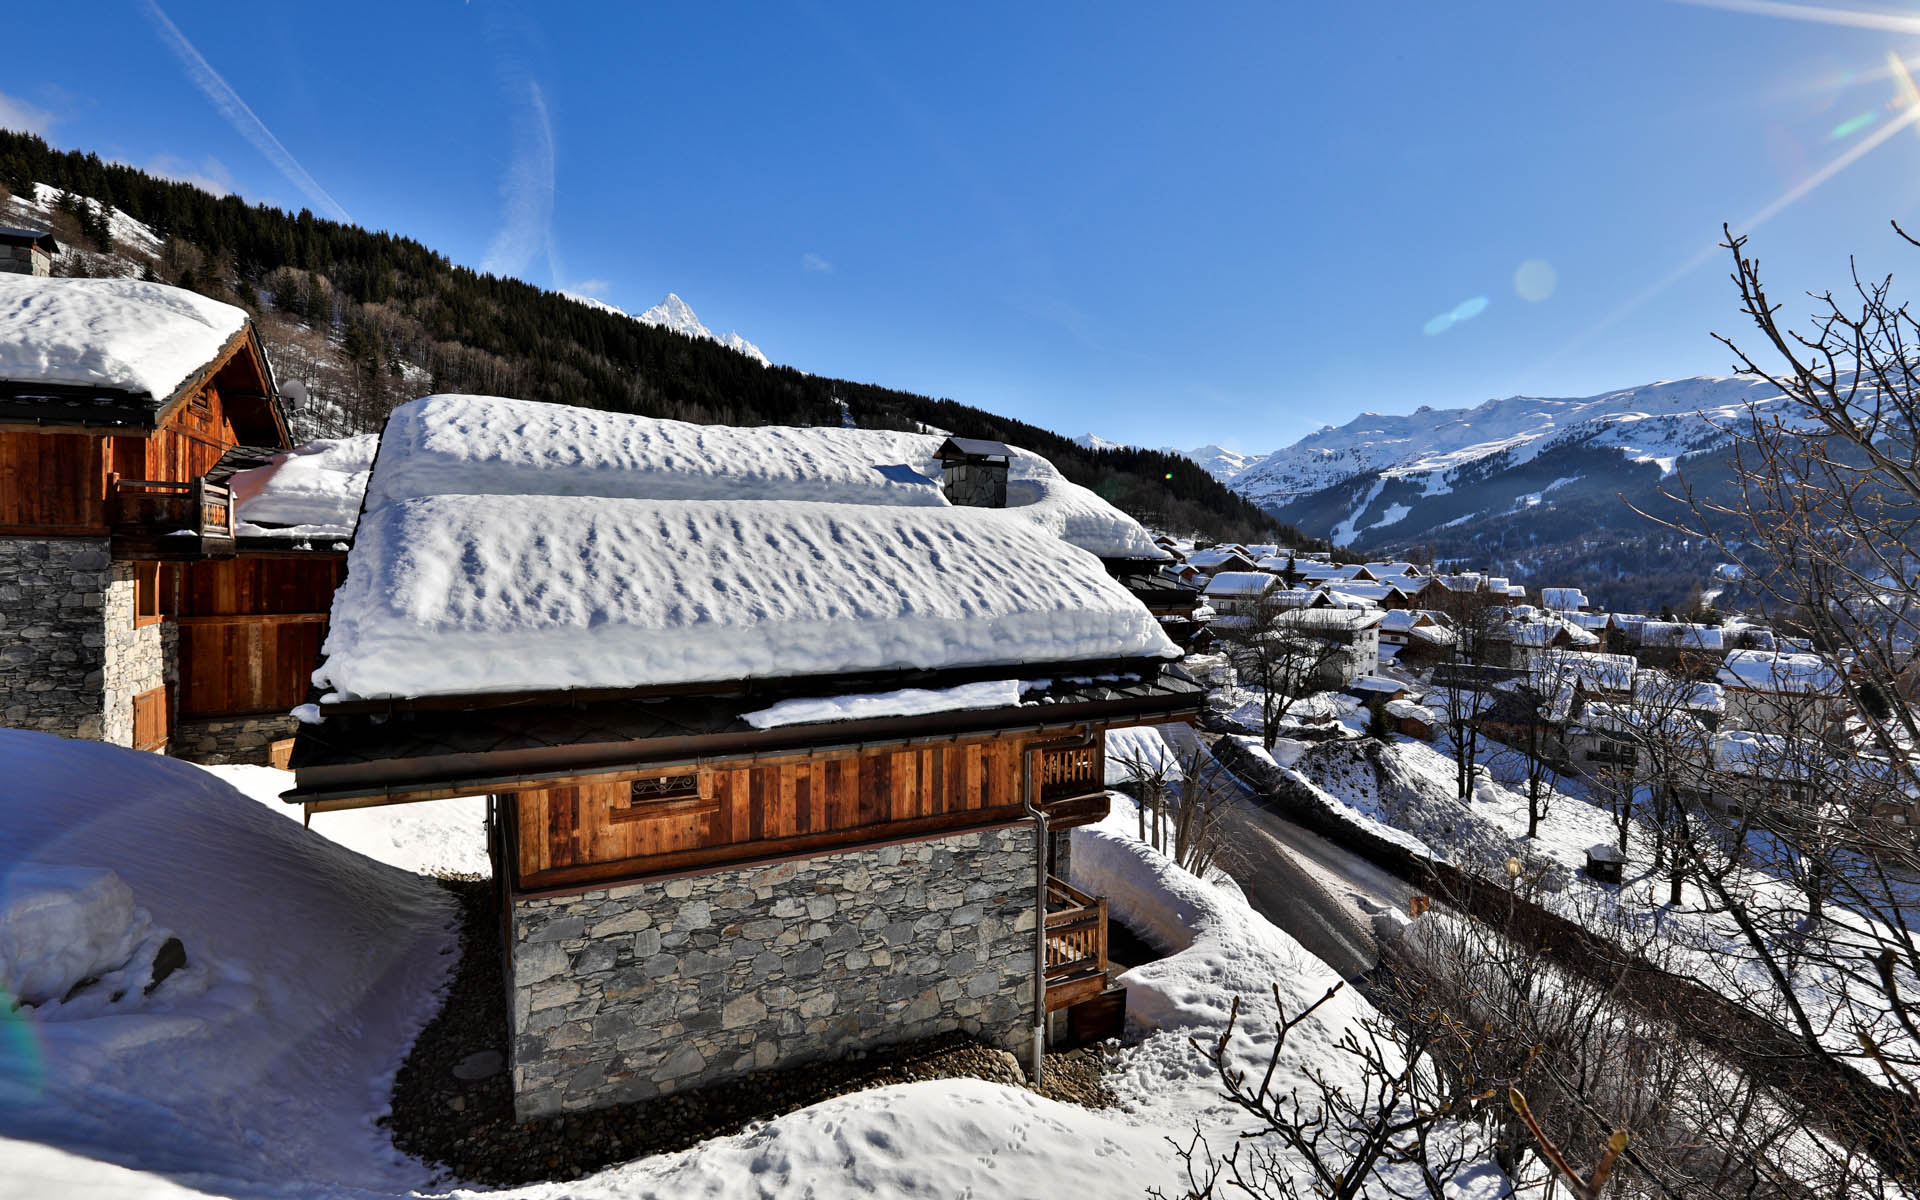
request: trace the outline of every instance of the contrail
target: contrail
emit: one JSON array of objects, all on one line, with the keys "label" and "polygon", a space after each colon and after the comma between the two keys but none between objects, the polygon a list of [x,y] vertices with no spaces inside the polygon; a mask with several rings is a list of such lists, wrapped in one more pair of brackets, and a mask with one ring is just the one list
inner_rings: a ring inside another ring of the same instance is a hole
[{"label": "contrail", "polygon": [[492,239],[481,265],[482,271],[503,276],[520,276],[543,250],[547,257],[553,287],[561,286],[551,226],[555,189],[555,148],[551,120],[543,92],[537,81],[526,79],[529,107],[516,124],[514,159],[501,185],[505,209],[503,224]]},{"label": "contrail", "polygon": [[142,0],[147,13],[194,83],[235,130],[269,160],[283,176],[304,194],[317,210],[338,221],[350,222],[349,215],[294,158],[227,82],[206,60],[154,0]]}]

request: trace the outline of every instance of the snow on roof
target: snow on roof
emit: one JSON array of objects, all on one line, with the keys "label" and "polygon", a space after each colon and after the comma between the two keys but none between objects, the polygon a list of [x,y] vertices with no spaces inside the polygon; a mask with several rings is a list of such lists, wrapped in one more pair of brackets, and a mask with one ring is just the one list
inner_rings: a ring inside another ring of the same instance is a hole
[{"label": "snow on roof", "polygon": [[1368,571],[1384,581],[1389,576],[1405,576],[1417,574],[1418,569],[1414,564],[1407,562],[1370,562],[1365,564]]},{"label": "snow on roof", "polygon": [[1275,624],[1306,630],[1355,632],[1375,627],[1379,624],[1383,614],[1377,610],[1350,608],[1302,609],[1281,612],[1275,619]]},{"label": "snow on roof", "polygon": [[[411,402],[395,411],[381,440],[381,469],[373,482],[374,502],[442,494],[586,495],[656,500],[796,500],[891,506],[950,507],[941,487],[938,435],[828,427],[741,427],[703,425],[496,397],[438,395]],[[1045,458],[1014,448],[1005,510],[1101,557],[1169,560],[1143,527],[1089,490],[1067,481]]]},{"label": "snow on roof", "polygon": [[1134,657],[1179,657],[1156,620],[1091,557],[1006,512],[756,500],[716,502],[562,496],[468,494],[390,500],[368,508],[360,523],[315,680],[344,699],[580,688],[617,688],[768,677]]},{"label": "snow on roof", "polygon": [[1613,623],[1613,615],[1609,613],[1584,613],[1567,611],[1561,613],[1562,619],[1590,632],[1603,631]]},{"label": "snow on roof", "polygon": [[1603,731],[1620,734],[1657,730],[1670,738],[1696,743],[1704,741],[1708,735],[1705,727],[1687,711],[1650,710],[1629,704],[1594,701],[1585,706],[1577,723],[1578,728],[1590,731]]},{"label": "snow on roof", "polygon": [[1185,560],[1188,564],[1201,570],[1212,570],[1236,556],[1245,557],[1244,553],[1234,547],[1221,546],[1194,550],[1185,555]]},{"label": "snow on roof", "polygon": [[1587,607],[1588,601],[1583,591],[1577,588],[1541,588],[1542,607],[1563,612],[1574,612]]},{"label": "snow on roof", "polygon": [[1535,674],[1557,674],[1571,682],[1582,684],[1589,689],[1625,693],[1631,689],[1640,664],[1632,656],[1584,652],[1550,651],[1535,662]]},{"label": "snow on roof", "polygon": [[197,372],[211,363],[248,321],[243,309],[162,284],[115,278],[53,278],[0,273],[0,380],[99,388],[149,395],[157,406],[169,398]]},{"label": "snow on roof", "polygon": [[1406,698],[1388,701],[1383,709],[1387,714],[1398,719],[1412,719],[1430,725],[1436,723],[1437,718],[1434,710]]},{"label": "snow on roof", "polygon": [[1261,572],[1222,572],[1211,577],[1204,592],[1210,600],[1215,597],[1260,597],[1273,590],[1279,581],[1276,576]]},{"label": "snow on roof", "polygon": [[1717,627],[1690,623],[1648,620],[1639,624],[1639,639],[1643,645],[1714,651],[1721,651],[1724,647],[1721,630]]},{"label": "snow on roof", "polygon": [[379,440],[377,435],[368,434],[340,439],[317,441],[277,455],[265,465],[234,473],[229,482],[235,496],[237,531],[246,536],[351,537]]},{"label": "snow on roof", "polygon": [[1407,690],[1407,685],[1403,682],[1386,677],[1370,675],[1363,675],[1355,678],[1346,685],[1349,690],[1387,694],[1397,693]]},{"label": "snow on roof", "polygon": [[1671,705],[1699,711],[1720,713],[1724,708],[1724,688],[1718,684],[1684,679],[1653,668],[1640,670],[1634,681],[1634,692],[1642,702],[1657,705]]},{"label": "snow on roof", "polygon": [[1329,584],[1328,591],[1338,599],[1343,597],[1371,604],[1375,604],[1396,593],[1396,589],[1384,583],[1347,580]]},{"label": "snow on roof", "polygon": [[1753,650],[1735,650],[1728,653],[1718,675],[1719,682],[1729,688],[1788,693],[1812,693],[1835,694],[1840,690],[1839,676],[1835,668],[1817,655]]}]

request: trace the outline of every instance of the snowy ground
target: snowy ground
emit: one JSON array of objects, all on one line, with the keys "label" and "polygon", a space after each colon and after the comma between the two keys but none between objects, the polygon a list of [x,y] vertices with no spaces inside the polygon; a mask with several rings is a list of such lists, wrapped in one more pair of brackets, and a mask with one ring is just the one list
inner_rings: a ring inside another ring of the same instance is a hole
[{"label": "snowy ground", "polygon": [[[374,1123],[406,1047],[433,1010],[452,959],[452,906],[434,883],[396,865],[472,869],[480,814],[471,801],[319,816],[310,830],[274,798],[285,776],[259,768],[209,769],[102,745],[0,730],[0,889],[15,876],[47,880],[46,867],[110,870],[126,885],[152,933],[172,931],[186,944],[189,965],[146,997],[22,1009],[0,1019],[0,1196],[383,1196],[437,1193],[424,1167],[397,1156]],[[1200,1126],[1221,1146],[1241,1128],[1188,1039],[1217,1037],[1235,994],[1244,998],[1237,1059],[1263,1063],[1276,983],[1289,1007],[1305,1007],[1335,980],[1332,972],[1251,911],[1233,885],[1197,881],[1128,835],[1134,814],[1119,804],[1106,824],[1075,832],[1075,883],[1108,896],[1117,915],[1172,953],[1124,977],[1141,1042],[1121,1055],[1113,1082],[1122,1107],[1097,1113],[982,1081],[921,1082],[844,1096],[676,1154],[636,1161],[569,1184],[533,1186],[504,1195],[532,1197],[752,1196],[998,1196],[1139,1195],[1154,1184],[1173,1190],[1177,1165],[1165,1140]],[[1333,1043],[1369,1006],[1345,991],[1296,1033],[1279,1078],[1297,1081],[1306,1067],[1341,1074]],[[1500,1195],[1501,1181],[1491,1171],[1466,1182],[1460,1195]],[[0,926],[33,929],[33,913],[10,909],[0,890]]]}]

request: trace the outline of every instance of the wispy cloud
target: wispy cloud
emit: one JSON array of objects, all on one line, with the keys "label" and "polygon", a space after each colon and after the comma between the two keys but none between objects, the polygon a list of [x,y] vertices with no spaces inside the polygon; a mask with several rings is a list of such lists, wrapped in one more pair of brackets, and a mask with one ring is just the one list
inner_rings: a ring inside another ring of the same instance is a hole
[{"label": "wispy cloud", "polygon": [[147,173],[198,187],[216,197],[235,193],[231,172],[221,161],[212,156],[205,156],[197,166],[178,156],[162,153],[139,165]]},{"label": "wispy cloud", "polygon": [[144,0],[144,7],[162,38],[181,63],[189,78],[203,93],[227,122],[257,150],[323,214],[341,221],[350,221],[349,215],[300,164],[216,70],[206,60],[154,0]]},{"label": "wispy cloud", "polygon": [[833,263],[816,253],[808,252],[801,256],[801,266],[804,271],[814,273],[829,274],[833,272]]},{"label": "wispy cloud", "polygon": [[0,93],[0,128],[34,134],[45,134],[58,119],[53,113],[19,98]]},{"label": "wispy cloud", "polygon": [[551,119],[544,93],[536,79],[522,78],[510,90],[524,89],[526,106],[514,119],[514,154],[501,184],[504,222],[491,241],[481,265],[482,270],[498,275],[524,276],[526,269],[544,252],[552,286],[559,286],[561,277],[551,229],[555,190],[555,147]]},{"label": "wispy cloud", "polygon": [[590,278],[573,282],[567,287],[568,291],[598,298],[603,297],[610,291],[612,285],[608,280],[596,278]]}]

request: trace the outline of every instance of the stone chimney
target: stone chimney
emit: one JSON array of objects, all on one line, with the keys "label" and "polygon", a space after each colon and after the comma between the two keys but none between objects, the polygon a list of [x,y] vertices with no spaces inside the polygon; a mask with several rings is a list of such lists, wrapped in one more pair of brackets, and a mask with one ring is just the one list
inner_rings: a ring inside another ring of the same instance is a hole
[{"label": "stone chimney", "polygon": [[949,437],[936,452],[943,466],[943,490],[950,503],[957,506],[1004,508],[1007,502],[1007,484],[1011,450],[1002,443],[987,440]]}]

